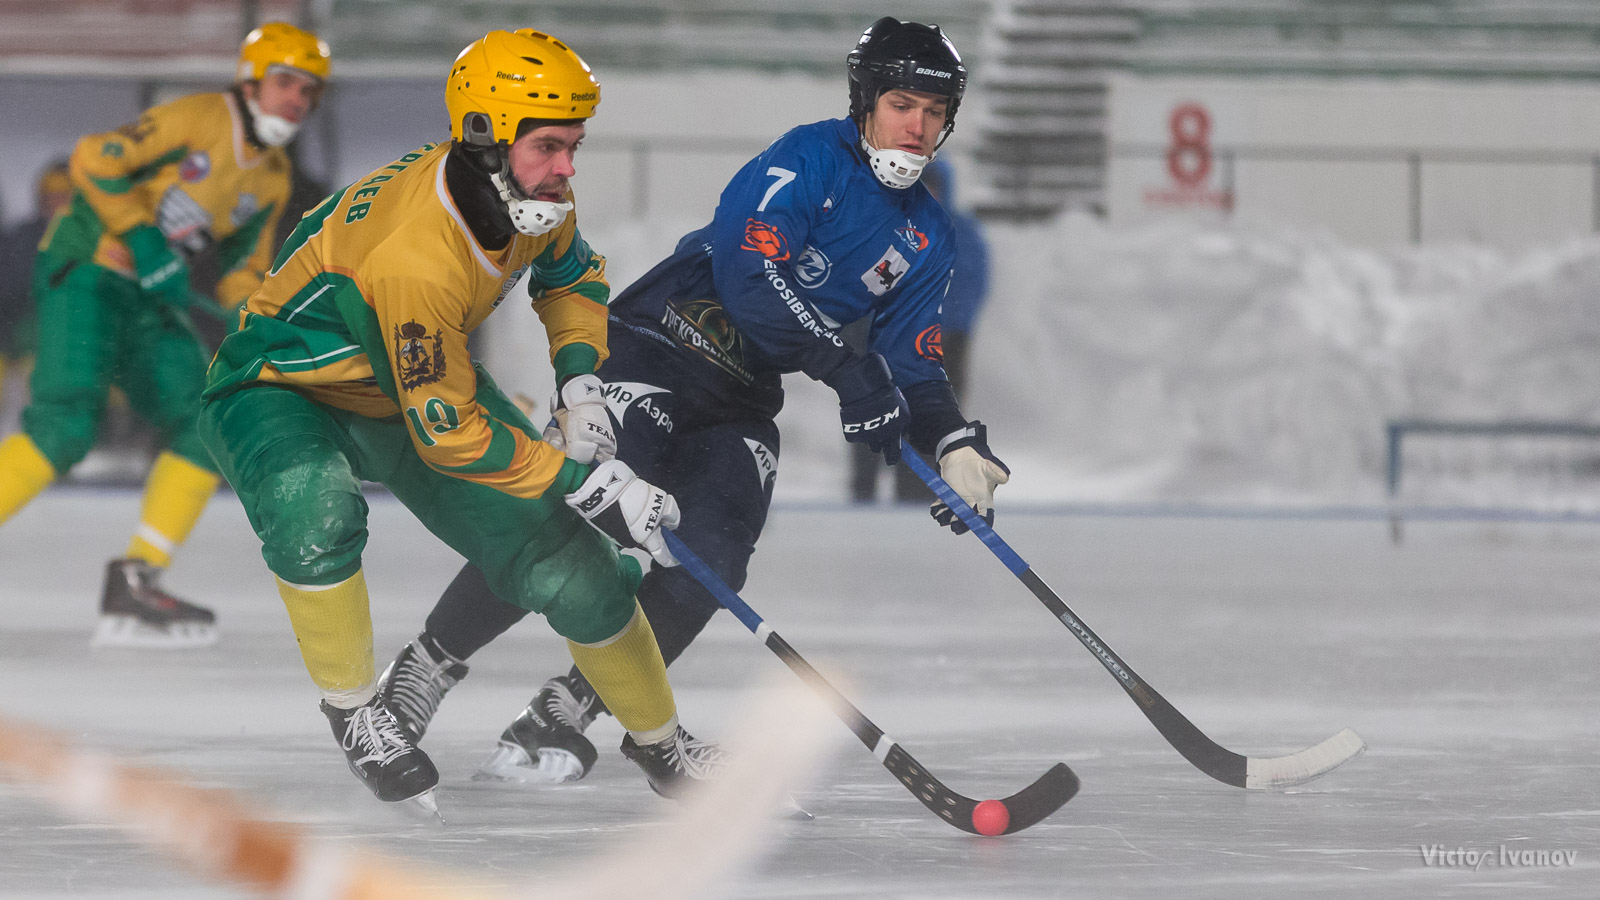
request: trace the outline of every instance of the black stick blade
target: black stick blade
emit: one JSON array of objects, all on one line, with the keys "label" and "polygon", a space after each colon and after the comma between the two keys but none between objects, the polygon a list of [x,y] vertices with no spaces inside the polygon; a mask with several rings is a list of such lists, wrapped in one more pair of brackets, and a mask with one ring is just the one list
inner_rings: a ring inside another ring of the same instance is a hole
[{"label": "black stick blade", "polygon": [[[898,779],[930,810],[953,826],[971,834],[983,835],[974,822],[974,813],[980,802],[950,790],[896,743],[892,745],[882,759],[882,764]],[[1052,814],[1076,795],[1080,786],[1079,779],[1067,765],[1058,762],[1033,783],[1014,794],[999,801],[1010,815],[1007,825],[999,834],[1011,834],[1032,826]]]}]

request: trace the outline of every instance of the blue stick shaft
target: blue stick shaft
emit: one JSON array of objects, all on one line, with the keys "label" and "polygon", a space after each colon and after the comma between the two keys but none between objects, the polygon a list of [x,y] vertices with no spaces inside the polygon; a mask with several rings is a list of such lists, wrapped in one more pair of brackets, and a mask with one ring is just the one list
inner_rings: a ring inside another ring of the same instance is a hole
[{"label": "blue stick shaft", "polygon": [[[671,531],[663,530],[666,545],[683,567],[793,671],[829,702],[835,712],[879,762],[927,808],[954,826],[969,833],[978,834],[973,818],[978,802],[951,790],[873,723],[776,632]],[[1010,834],[1028,827],[1054,812],[1076,794],[1079,784],[1077,777],[1065,764],[1058,763],[1024,789],[999,801],[1009,811],[1009,824],[1004,833]]]},{"label": "blue stick shaft", "polygon": [[670,551],[687,571],[709,591],[754,634],[764,623],[763,619],[751,608],[670,530],[663,529],[662,533]]}]

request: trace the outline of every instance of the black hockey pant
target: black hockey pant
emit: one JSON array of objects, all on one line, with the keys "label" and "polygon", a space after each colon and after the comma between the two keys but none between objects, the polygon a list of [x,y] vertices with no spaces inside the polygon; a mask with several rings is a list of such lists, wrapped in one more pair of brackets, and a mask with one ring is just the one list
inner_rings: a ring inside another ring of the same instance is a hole
[{"label": "black hockey pant", "polygon": [[[777,473],[779,434],[771,416],[704,396],[693,379],[699,360],[685,360],[680,352],[612,325],[609,338],[612,354],[597,373],[607,386],[609,407],[618,427],[619,457],[646,480],[672,492],[681,508],[682,521],[675,533],[735,591],[744,587],[748,563],[765,522]],[[448,653],[463,660],[523,618],[525,610],[497,599],[478,570],[469,564],[457,575],[427,619],[426,630]],[[645,576],[637,597],[655,632],[663,658],[669,666],[689,646],[721,605],[685,569],[654,566]]]}]

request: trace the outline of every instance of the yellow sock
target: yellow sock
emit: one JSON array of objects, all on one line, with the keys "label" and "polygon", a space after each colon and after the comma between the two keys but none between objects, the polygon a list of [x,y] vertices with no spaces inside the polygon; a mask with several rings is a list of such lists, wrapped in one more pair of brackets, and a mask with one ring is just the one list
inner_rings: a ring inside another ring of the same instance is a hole
[{"label": "yellow sock", "polygon": [[650,624],[636,602],[634,615],[622,631],[607,640],[594,644],[584,644],[568,641],[570,652],[579,669],[620,724],[630,732],[647,733],[676,722],[675,703],[657,642]]},{"label": "yellow sock", "polygon": [[0,523],[4,522],[25,506],[57,477],[54,468],[30,437],[19,433],[0,443]]},{"label": "yellow sock", "polygon": [[127,549],[126,556],[140,559],[162,569],[171,563],[171,554],[189,535],[221,481],[219,476],[168,450],[158,456],[147,479],[139,526]]},{"label": "yellow sock", "polygon": [[296,585],[277,578],[277,586],[289,615],[308,673],[332,706],[354,708],[372,698],[376,679],[368,592],[362,570],[334,586]]}]

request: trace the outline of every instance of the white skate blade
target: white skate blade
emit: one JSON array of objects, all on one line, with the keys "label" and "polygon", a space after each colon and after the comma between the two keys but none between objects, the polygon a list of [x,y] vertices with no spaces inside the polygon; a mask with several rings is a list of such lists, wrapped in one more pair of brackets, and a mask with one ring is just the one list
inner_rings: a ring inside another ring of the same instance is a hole
[{"label": "white skate blade", "polygon": [[814,816],[802,807],[798,803],[792,795],[787,795],[779,805],[777,811],[779,818],[791,821],[800,821],[807,822],[814,821]]},{"label": "white skate blade", "polygon": [[202,648],[214,645],[219,638],[216,625],[193,622],[174,623],[165,627],[148,624],[134,616],[116,615],[102,615],[91,638],[91,648],[182,649]]},{"label": "white skate blade", "polygon": [[402,801],[398,805],[404,809],[409,817],[426,824],[442,825],[446,824],[439,810],[436,795],[436,788],[431,788],[415,796]]},{"label": "white skate blade", "polygon": [[580,780],[585,775],[581,762],[574,754],[561,749],[539,748],[536,761],[519,745],[502,741],[472,776],[473,781],[496,781],[551,785]]}]

